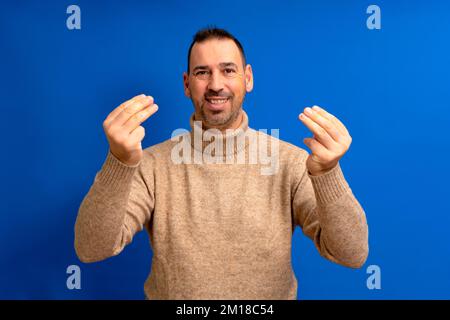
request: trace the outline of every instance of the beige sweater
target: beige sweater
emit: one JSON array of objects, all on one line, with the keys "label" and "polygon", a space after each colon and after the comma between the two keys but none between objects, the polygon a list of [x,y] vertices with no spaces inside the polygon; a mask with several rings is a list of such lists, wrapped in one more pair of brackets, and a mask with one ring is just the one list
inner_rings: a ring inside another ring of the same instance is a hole
[{"label": "beige sweater", "polygon": [[[305,165],[308,153],[303,149],[279,140],[279,167],[275,175],[261,175],[263,164],[218,164],[174,163],[172,152],[180,140],[169,140],[144,150],[144,158],[137,166],[131,167],[121,163],[109,152],[105,162],[80,207],[75,227],[75,249],[82,262],[96,262],[118,254],[132,241],[134,234],[146,227],[153,252],[151,271],[143,287],[148,299],[297,299],[297,281],[292,269],[291,258],[292,237],[295,226],[299,226],[305,235],[311,239],[322,256],[334,262],[353,268],[362,267],[368,255],[368,231],[365,214],[346,181],[339,165],[322,176],[310,176]],[[244,152],[248,158],[249,138],[243,146],[238,144],[222,150],[223,154],[217,154],[206,147],[208,143],[196,144],[191,140],[193,153],[204,154],[208,153],[228,159]],[[277,139],[248,127],[248,118],[244,111],[244,118],[240,129],[223,137],[225,143],[244,134]],[[179,138],[193,137],[194,129]],[[191,116],[191,128],[198,127]]]}]

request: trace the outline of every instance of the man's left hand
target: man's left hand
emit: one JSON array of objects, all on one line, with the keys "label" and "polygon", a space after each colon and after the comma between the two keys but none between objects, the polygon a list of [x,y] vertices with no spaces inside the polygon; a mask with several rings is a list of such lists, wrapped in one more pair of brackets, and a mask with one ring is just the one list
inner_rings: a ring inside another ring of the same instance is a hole
[{"label": "man's left hand", "polygon": [[350,146],[352,139],[348,131],[341,121],[331,114],[321,108],[315,106],[312,108],[305,108],[303,113],[299,114],[299,119],[308,127],[313,134],[313,138],[306,138],[302,141],[312,150],[306,162],[307,168],[310,174],[314,176],[323,174],[331,170],[337,165],[340,158],[346,153]]}]

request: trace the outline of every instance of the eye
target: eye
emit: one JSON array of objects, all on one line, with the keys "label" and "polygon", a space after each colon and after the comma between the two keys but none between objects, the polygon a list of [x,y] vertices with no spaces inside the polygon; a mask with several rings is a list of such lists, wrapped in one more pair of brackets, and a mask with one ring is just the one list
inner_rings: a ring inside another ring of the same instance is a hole
[{"label": "eye", "polygon": [[195,73],[196,76],[201,75],[205,75],[209,72],[205,70],[202,71],[199,71]]},{"label": "eye", "polygon": [[226,68],[225,71],[226,74],[231,74],[235,73],[235,70],[230,68]]}]

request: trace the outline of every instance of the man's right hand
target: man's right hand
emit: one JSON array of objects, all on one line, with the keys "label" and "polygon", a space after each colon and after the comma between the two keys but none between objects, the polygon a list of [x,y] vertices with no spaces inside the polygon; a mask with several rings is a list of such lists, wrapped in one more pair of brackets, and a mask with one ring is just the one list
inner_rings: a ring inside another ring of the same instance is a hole
[{"label": "man's right hand", "polygon": [[111,112],[103,122],[103,127],[110,146],[110,152],[121,162],[129,166],[135,166],[140,162],[143,156],[143,152],[141,143],[145,135],[145,129],[141,124],[158,110],[158,106],[154,102],[152,97],[141,94],[123,103]]}]

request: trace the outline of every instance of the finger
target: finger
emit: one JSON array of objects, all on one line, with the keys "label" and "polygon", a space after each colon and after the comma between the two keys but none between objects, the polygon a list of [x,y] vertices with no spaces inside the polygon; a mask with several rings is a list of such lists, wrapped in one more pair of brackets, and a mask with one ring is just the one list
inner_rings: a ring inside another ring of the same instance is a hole
[{"label": "finger", "polygon": [[137,143],[142,141],[145,136],[145,128],[142,126],[138,126],[137,128],[133,130],[130,134],[130,137],[131,141],[135,141]]},{"label": "finger", "polygon": [[314,161],[321,163],[322,163],[322,159],[326,159],[329,154],[329,151],[320,142],[313,138],[305,138],[303,141],[308,148],[310,149],[312,154],[311,155]]},{"label": "finger", "polygon": [[306,115],[306,114],[302,113],[299,116],[299,118],[310,130],[315,136],[317,140],[323,144],[326,148],[330,149],[334,149],[336,143],[329,135],[326,131],[315,122],[311,119]]},{"label": "finger", "polygon": [[322,108],[321,108],[318,106],[313,106],[312,110],[313,109],[316,110],[320,115],[327,118],[335,123],[340,131],[344,134],[347,135],[349,135],[349,133],[345,126],[339,119]]},{"label": "finger", "polygon": [[123,126],[123,128],[127,131],[125,132],[130,132],[130,133],[137,128],[158,110],[158,107],[155,103],[136,113],[129,118]]},{"label": "finger", "polygon": [[139,98],[145,96],[145,94],[140,94],[126,101],[114,109],[107,117],[104,122],[107,126],[126,106],[135,101]]},{"label": "finger", "polygon": [[342,139],[343,139],[343,135],[337,128],[336,124],[328,119],[320,115],[317,111],[310,108],[305,108],[304,111],[309,118],[315,122],[326,131],[333,140],[337,142],[343,142]]},{"label": "finger", "polygon": [[114,120],[113,123],[118,126],[123,126],[128,120],[131,117],[136,113],[153,104],[153,98],[149,96],[145,96],[137,99],[133,102],[129,104],[124,108]]}]

